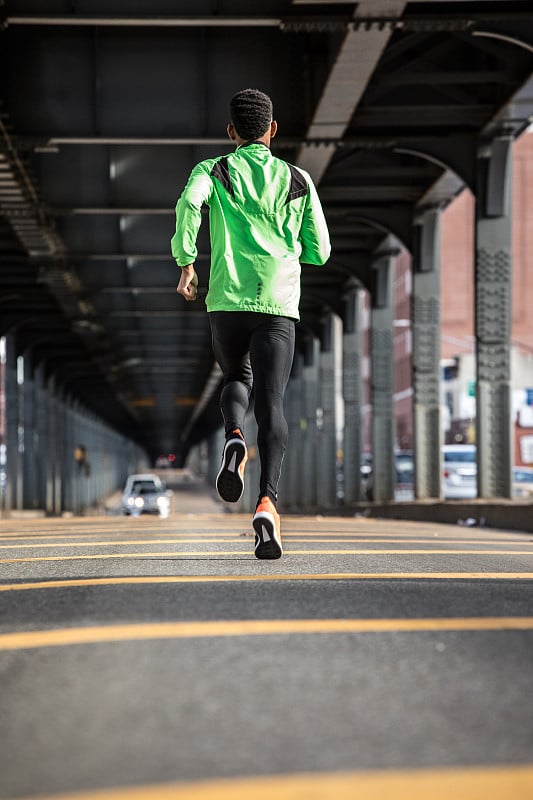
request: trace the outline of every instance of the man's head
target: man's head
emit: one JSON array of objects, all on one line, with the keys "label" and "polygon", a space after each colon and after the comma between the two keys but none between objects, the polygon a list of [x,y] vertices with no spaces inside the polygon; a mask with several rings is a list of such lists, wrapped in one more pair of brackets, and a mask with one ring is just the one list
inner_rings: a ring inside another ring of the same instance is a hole
[{"label": "man's head", "polygon": [[231,122],[227,130],[231,138],[246,142],[261,139],[267,134],[271,136],[275,134],[275,122],[273,122],[273,106],[270,97],[261,91],[254,89],[244,89],[235,94],[230,101]]}]

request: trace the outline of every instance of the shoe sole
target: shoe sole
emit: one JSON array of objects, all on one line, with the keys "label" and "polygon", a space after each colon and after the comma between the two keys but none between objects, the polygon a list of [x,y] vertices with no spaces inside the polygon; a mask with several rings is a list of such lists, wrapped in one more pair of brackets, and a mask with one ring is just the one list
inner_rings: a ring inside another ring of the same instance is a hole
[{"label": "shoe sole", "polygon": [[216,479],[216,488],[219,495],[224,502],[237,502],[242,496],[244,489],[244,482],[239,473],[239,468],[247,454],[246,446],[242,439],[236,438],[227,441],[224,448],[222,461],[222,465]]},{"label": "shoe sole", "polygon": [[277,559],[281,557],[283,553],[283,549],[276,528],[273,516],[267,512],[258,512],[253,519],[253,527],[256,535],[255,556],[259,559]]}]

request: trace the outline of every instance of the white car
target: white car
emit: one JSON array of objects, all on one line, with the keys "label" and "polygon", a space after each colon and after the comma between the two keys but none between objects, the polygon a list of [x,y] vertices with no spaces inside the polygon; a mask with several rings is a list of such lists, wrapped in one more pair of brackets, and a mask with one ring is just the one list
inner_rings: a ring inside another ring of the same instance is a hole
[{"label": "white car", "polygon": [[160,479],[156,474],[132,474],[127,479],[122,497],[122,512],[127,515],[138,516],[142,514],[157,514],[162,517],[167,517],[170,509],[170,493],[166,491]]},{"label": "white car", "polygon": [[525,466],[513,466],[513,497],[533,501],[533,468]]},{"label": "white car", "polygon": [[477,473],[476,446],[472,444],[462,444],[460,445],[444,445],[442,451],[443,460],[442,469],[442,485],[444,499],[471,499],[477,497]]}]

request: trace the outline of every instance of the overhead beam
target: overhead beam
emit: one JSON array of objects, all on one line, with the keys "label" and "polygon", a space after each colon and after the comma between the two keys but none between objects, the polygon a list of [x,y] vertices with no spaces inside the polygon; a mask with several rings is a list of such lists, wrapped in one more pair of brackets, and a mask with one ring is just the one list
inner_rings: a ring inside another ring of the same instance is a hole
[{"label": "overhead beam", "polygon": [[186,16],[166,17],[162,16],[128,17],[71,14],[66,16],[56,15],[7,15],[6,22],[8,26],[21,26],[25,25],[40,26],[57,26],[80,27],[94,26],[113,27],[165,27],[169,28],[186,27],[279,27],[281,22],[280,17],[253,17],[231,16]]},{"label": "overhead beam", "polygon": [[175,210],[171,207],[162,207],[156,208],[136,207],[48,207],[48,212],[53,216],[88,215],[88,216],[103,215],[113,216],[114,215],[126,216],[131,215],[175,215]]},{"label": "overhead beam", "polygon": [[[317,138],[324,136],[342,139],[381,56],[392,34],[391,30],[385,27],[381,31],[379,28],[350,30],[346,34],[330,73],[310,126],[307,132],[306,138]],[[297,164],[309,172],[315,183],[319,184],[337,148],[332,144],[318,149],[304,145],[298,153]],[[385,14],[401,16],[407,3],[402,0],[365,0],[357,4],[357,11],[353,19],[367,14],[380,15]]]},{"label": "overhead beam", "polygon": [[[159,147],[224,146],[232,148],[236,146],[226,137],[153,137],[145,136],[141,137],[77,136],[58,136],[47,134],[38,136],[19,133],[15,139],[20,150],[33,150],[39,153],[57,154],[61,146]],[[327,146],[376,150],[389,149],[410,136],[396,130],[393,135],[357,136],[349,136],[341,137],[328,135],[291,137],[277,137],[271,146],[273,150],[293,148],[304,146],[314,147]],[[418,138],[436,138],[428,134]],[[416,105],[417,110],[421,107]]]}]

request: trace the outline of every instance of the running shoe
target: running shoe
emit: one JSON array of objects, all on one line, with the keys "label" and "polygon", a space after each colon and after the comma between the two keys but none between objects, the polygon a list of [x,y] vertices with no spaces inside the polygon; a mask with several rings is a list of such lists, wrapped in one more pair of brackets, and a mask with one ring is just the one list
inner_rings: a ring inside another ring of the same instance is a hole
[{"label": "running shoe", "polygon": [[233,503],[238,501],[242,496],[244,489],[244,471],[248,456],[245,441],[239,429],[235,429],[232,433],[231,437],[226,440],[223,452],[222,461],[222,465],[216,479],[216,488],[219,495],[224,501]]},{"label": "running shoe", "polygon": [[283,553],[281,541],[280,524],[280,518],[273,503],[269,497],[265,496],[260,500],[253,518],[253,526],[255,533],[255,556],[260,559],[279,559]]}]

